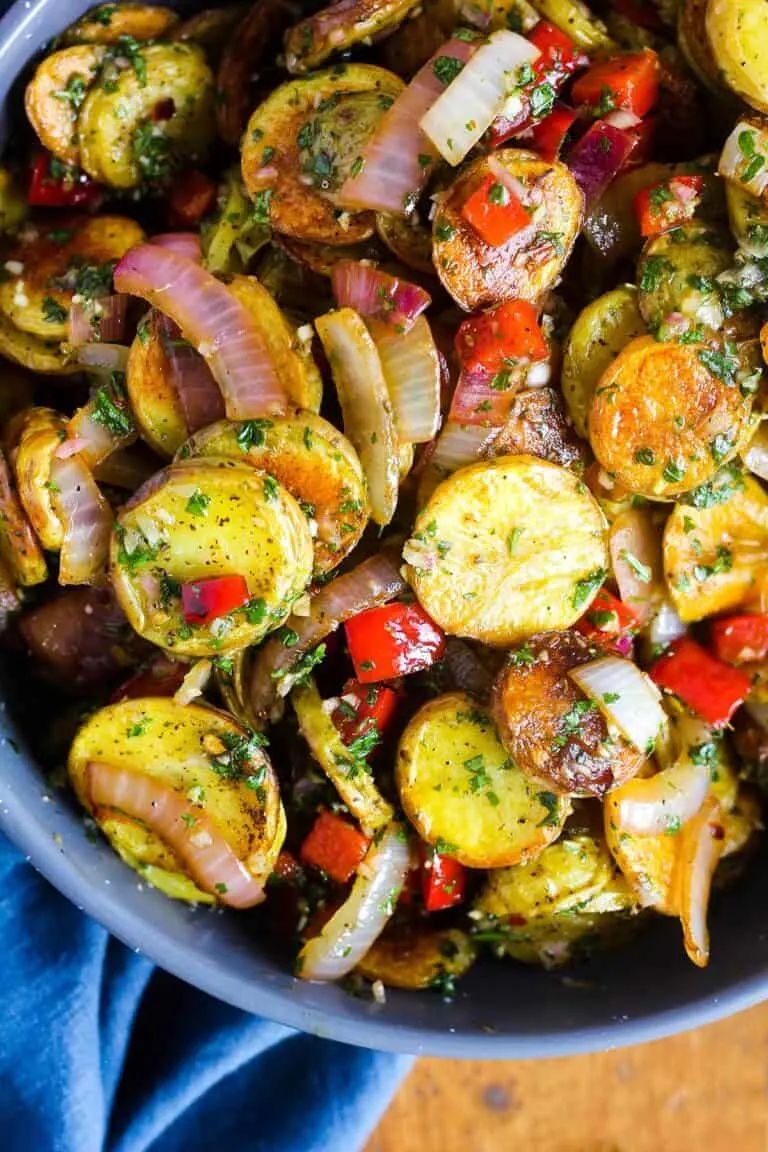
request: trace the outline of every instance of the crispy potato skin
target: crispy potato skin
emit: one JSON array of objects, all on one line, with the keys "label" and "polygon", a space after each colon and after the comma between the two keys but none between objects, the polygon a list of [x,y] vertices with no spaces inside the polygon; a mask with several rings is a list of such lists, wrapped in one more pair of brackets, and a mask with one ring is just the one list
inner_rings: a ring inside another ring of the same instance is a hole
[{"label": "crispy potato skin", "polygon": [[314,542],[314,575],[331,572],[357,544],[368,522],[368,500],[360,462],[351,444],[334,426],[312,412],[297,412],[294,416],[277,417],[265,422],[259,443],[242,446],[238,441],[239,424],[223,421],[203,429],[190,439],[182,450],[184,456],[226,456],[264,470],[274,477],[304,505],[310,505],[317,525],[317,536]]},{"label": "crispy potato skin", "polygon": [[[520,768],[532,776],[548,780],[557,791],[602,797],[609,790],[634,776],[644,759],[622,737],[609,732],[605,719],[596,707],[584,708],[574,726],[564,718],[587,699],[567,675],[570,670],[596,658],[596,652],[580,634],[571,631],[542,633],[528,640],[523,657],[513,650],[495,683],[492,695],[492,710],[502,742]],[[526,659],[530,650],[533,660]]]},{"label": "crispy potato skin", "polygon": [[[731,240],[726,231],[701,224],[689,224],[669,231],[651,239],[645,245],[638,267],[638,281],[640,285],[637,300],[641,315],[648,325],[660,324],[671,312],[681,311],[688,313],[686,303],[698,295],[690,282],[693,277],[713,278],[733,265],[734,254]],[[643,287],[647,280],[652,287]]]},{"label": "crispy potato skin", "polygon": [[559,394],[553,388],[535,388],[521,391],[516,395],[505,424],[491,441],[483,447],[481,454],[485,459],[503,455],[527,454],[567,468],[584,462],[585,450],[566,421]]},{"label": "crispy potato skin", "polygon": [[[179,17],[172,9],[165,7],[123,1],[118,4],[102,4],[88,12],[64,33],[65,43],[78,44],[94,43],[103,45],[118,43],[122,36],[129,36],[140,42],[159,39],[171,31],[178,22]],[[100,18],[95,18],[97,13],[101,14]]]},{"label": "crispy potato skin", "polygon": [[301,74],[316,68],[331,56],[373,36],[383,35],[395,29],[420,4],[421,0],[337,0],[337,2],[291,27],[285,34],[284,43],[287,70],[294,74]]},{"label": "crispy potato skin", "polygon": [[50,478],[50,468],[55,451],[66,437],[66,420],[53,410],[48,408],[33,407],[22,413],[15,419],[12,426],[13,444],[11,459],[19,497],[31,524],[43,548],[55,552],[61,548],[64,533],[62,524],[53,504],[52,495],[47,485]]},{"label": "crispy potato skin", "polygon": [[80,160],[80,150],[77,132],[78,111],[77,102],[66,98],[69,83],[76,79],[89,88],[96,78],[104,58],[104,48],[91,44],[81,44],[52,53],[43,59],[25,90],[25,106],[27,117],[44,147],[65,163],[78,164]]},{"label": "crispy potato skin", "polygon": [[131,345],[127,363],[125,384],[132,411],[141,437],[163,458],[170,459],[187,439],[188,429],[184,413],[171,377],[168,359],[164,348],[157,313],[152,309],[143,319]]},{"label": "crispy potato skin", "polygon": [[589,435],[592,448],[602,467],[632,492],[657,500],[669,500],[711,479],[721,462],[733,456],[750,432],[751,398],[713,374],[700,357],[712,351],[704,344],[659,343],[649,336],[632,340],[601,376],[589,412]]},{"label": "crispy potato skin", "polygon": [[406,727],[398,747],[395,772],[401,803],[412,824],[429,844],[451,843],[451,855],[470,868],[497,868],[532,859],[559,834],[571,807],[567,798],[548,791],[544,781],[529,776],[510,760],[495,731],[491,718],[469,695],[459,692],[441,696],[424,705]]},{"label": "crispy potato skin", "polygon": [[674,508],[665,526],[663,548],[665,577],[674,604],[683,621],[692,622],[754,602],[758,607],[768,594],[768,498],[761,483],[749,476],[735,473],[734,493],[725,501],[702,509],[678,503]]},{"label": "crispy potato skin", "polygon": [[456,928],[436,928],[427,923],[409,922],[404,924],[388,927],[358,965],[356,971],[370,981],[381,980],[386,986],[414,990],[428,988],[442,976],[460,977],[470,968],[478,952],[467,934]]},{"label": "crispy potato skin", "polygon": [[760,112],[768,113],[768,78],[765,67],[765,50],[768,39],[768,12],[762,0],[708,0],[704,21],[708,43],[721,79],[735,94]]},{"label": "crispy potato skin", "polygon": [[438,485],[419,514],[404,553],[407,563],[406,576],[426,611],[450,634],[476,639],[493,646],[507,646],[549,627],[569,627],[590,604],[600,580],[587,596],[587,588],[608,565],[604,517],[593,497],[572,471],[528,455],[507,455],[461,469]]},{"label": "crispy potato skin", "polygon": [[294,261],[304,266],[312,272],[325,277],[330,277],[335,264],[343,260],[371,260],[379,263],[386,259],[386,251],[377,241],[375,237],[355,245],[338,245],[310,243],[277,233],[273,242]]},{"label": "crispy potato skin", "polygon": [[[499,248],[485,243],[462,218],[461,210],[465,202],[490,172],[487,157],[480,158],[464,168],[439,203],[433,226],[433,259],[439,277],[445,288],[462,309],[472,311],[489,307],[509,298],[522,298],[536,303],[550,289],[564,268],[582,223],[583,197],[567,167],[559,162],[548,163],[529,151],[509,148],[496,150],[494,157],[526,188],[535,190],[541,201],[533,213],[531,223]],[[541,237],[542,233],[558,234],[558,244]]]},{"label": "crispy potato skin", "polygon": [[[270,190],[270,223],[275,230],[306,241],[336,245],[347,245],[369,239],[375,230],[375,214],[371,212],[347,214],[347,227],[341,226],[332,203],[314,188],[301,180],[301,164],[298,137],[302,128],[314,119],[319,103],[347,95],[375,93],[395,98],[402,89],[402,82],[393,74],[372,65],[349,64],[285,83],[273,91],[251,116],[242,148],[242,173],[245,186],[251,198]],[[263,163],[264,148],[271,148],[268,166]],[[265,168],[268,175],[260,175]]]}]

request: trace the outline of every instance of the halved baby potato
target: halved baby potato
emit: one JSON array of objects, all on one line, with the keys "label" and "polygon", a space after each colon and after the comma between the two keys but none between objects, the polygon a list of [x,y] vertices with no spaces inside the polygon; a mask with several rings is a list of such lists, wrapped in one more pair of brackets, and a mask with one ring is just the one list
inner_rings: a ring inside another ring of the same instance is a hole
[{"label": "halved baby potato", "polygon": [[566,419],[560,394],[553,389],[541,387],[521,390],[515,396],[505,422],[498,431],[480,450],[480,457],[489,458],[511,454],[527,454],[562,466],[578,468],[583,465],[583,448]]},{"label": "halved baby potato", "polygon": [[472,697],[459,691],[438,697],[422,707],[406,727],[398,747],[395,771],[400,800],[407,815],[423,839],[470,868],[499,868],[533,859],[559,835],[570,808],[569,798],[552,793],[543,781],[532,778],[513,763],[499,739],[489,713],[479,708]]},{"label": "halved baby potato", "polygon": [[351,0],[336,0],[336,2],[292,26],[284,36],[286,67],[289,72],[296,74],[304,73],[316,68],[331,56],[361,43],[370,43],[371,37],[381,37],[394,30],[421,4],[421,0]]},{"label": "halved baby potato", "polygon": [[141,437],[161,456],[170,459],[187,439],[189,432],[185,414],[173,381],[165,344],[166,340],[162,318],[153,308],[140,321],[129,351],[125,379],[126,390],[136,425]]},{"label": "halved baby potato", "polygon": [[684,622],[693,622],[756,601],[768,591],[768,495],[762,485],[750,476],[732,468],[725,470],[713,488],[702,493],[698,507],[684,502],[675,506],[666,524],[663,547],[665,575],[676,610]]},{"label": "halved baby potato", "polygon": [[314,574],[320,575],[330,571],[357,545],[368,522],[368,499],[360,461],[352,445],[333,425],[312,412],[298,412],[293,415],[237,423],[221,421],[199,431],[181,448],[180,457],[227,457],[263,470],[276,478],[296,499],[317,528],[314,544]]},{"label": "halved baby potato", "polygon": [[605,519],[593,497],[572,470],[526,455],[501,457],[460,469],[439,485],[419,514],[404,554],[407,560],[406,577],[424,608],[447,632],[505,647],[547,628],[567,628],[586,610],[600,587],[608,567]]},{"label": "halved baby potato", "polygon": [[594,393],[600,378],[623,348],[635,337],[645,334],[646,330],[637,302],[637,289],[632,285],[624,284],[602,295],[585,307],[575,320],[564,346],[561,385],[568,413],[578,434],[587,439],[587,417]]},{"label": "halved baby potato", "polygon": [[123,36],[140,42],[161,39],[178,23],[179,17],[171,8],[122,0],[120,3],[105,3],[88,10],[78,21],[67,29],[63,35],[64,42],[70,44],[118,44]]},{"label": "halved baby potato", "polygon": [[571,962],[587,948],[610,943],[611,936],[620,936],[629,919],[637,910],[636,899],[612,858],[602,837],[566,832],[557,842],[546,847],[534,861],[491,872],[473,905],[476,916],[473,926],[478,938],[491,944],[494,951],[522,962],[554,968]]},{"label": "halved baby potato", "polygon": [[47,577],[47,564],[38,540],[21,505],[17,494],[12,485],[10,468],[4,454],[0,450],[0,559],[12,575],[15,583],[23,587],[30,587],[43,583]]},{"label": "halved baby potato", "polygon": [[0,283],[0,309],[18,330],[46,341],[62,341],[67,339],[69,311],[74,297],[92,301],[112,294],[112,274],[115,263],[131,248],[141,243],[145,232],[134,220],[119,215],[70,216],[54,222],[38,220],[29,222],[4,253],[7,274]]},{"label": "halved baby potato", "polygon": [[738,358],[704,343],[658,342],[648,335],[631,340],[601,376],[588,413],[590,444],[601,466],[631,492],[656,500],[670,500],[712,479],[720,465],[735,455],[752,434],[752,393],[740,389],[737,382]]},{"label": "halved baby potato", "polygon": [[494,685],[492,708],[500,739],[519,768],[534,778],[547,781],[560,792],[602,796],[610,789],[633,777],[645,760],[606,720],[599,708],[585,696],[569,677],[569,671],[594,659],[598,655],[581,634],[568,630],[536,634],[521,647],[512,650]]},{"label": "halved baby potato", "polygon": [[277,231],[304,240],[341,246],[368,239],[374,232],[375,216],[371,211],[351,214],[335,206],[335,194],[354,168],[364,146],[382,116],[404,87],[397,76],[373,65],[347,64],[279,85],[251,115],[242,149],[242,167],[244,184],[263,219]]},{"label": "halved baby potato", "polygon": [[190,840],[207,833],[195,828],[202,819],[214,826],[250,874],[262,884],[270,875],[284,838],[285,820],[277,780],[264,750],[251,733],[223,711],[192,704],[183,706],[166,697],[147,697],[114,703],[90,715],[76,735],[68,759],[68,775],[80,803],[99,825],[117,852],[152,884],[170,896],[195,902],[210,902],[218,893],[201,889],[192,879],[182,859],[148,824],[113,807],[95,807],[90,793],[89,764],[97,763],[157,781],[188,801],[188,813],[182,817]]},{"label": "halved baby potato", "polygon": [[[203,161],[214,138],[214,79],[201,48],[191,43],[151,44],[139,50],[141,65],[118,69],[107,81],[92,86],[80,108],[78,126],[81,167],[94,179],[115,188],[128,189],[145,184],[156,185],[165,182],[179,161]],[[162,118],[157,118],[157,109],[162,109]]]},{"label": "halved baby potato", "polygon": [[438,202],[433,224],[433,259],[439,277],[445,288],[460,307],[468,311],[489,307],[509,298],[520,298],[536,302],[553,286],[565,266],[581,226],[583,213],[583,196],[568,168],[558,161],[544,161],[534,153],[519,149],[507,148],[494,151],[493,156],[525,190],[531,201],[531,222],[503,245],[494,247],[486,243],[462,218],[461,209],[468,198],[491,172],[487,157],[482,157],[464,167],[452,185]]},{"label": "halved baby potato", "polygon": [[708,41],[721,80],[734,93],[758,111],[768,112],[768,75],[766,71],[766,44],[768,40],[768,11],[762,0],[708,0],[704,22]]},{"label": "halved baby potato", "polygon": [[79,111],[91,86],[95,82],[105,57],[105,48],[95,44],[78,44],[52,53],[44,58],[37,68],[25,91],[25,109],[29,120],[43,146],[66,164],[78,165],[80,161],[80,148],[77,130]]},{"label": "halved baby potato", "polygon": [[477,955],[477,948],[466,933],[456,928],[436,927],[425,921],[409,920],[388,925],[357,967],[355,971],[370,981],[381,980],[384,986],[414,990],[439,986],[444,979],[458,979],[472,966]]},{"label": "halved baby potato", "polygon": [[54,504],[50,481],[50,472],[55,453],[67,436],[67,420],[53,409],[41,407],[32,407],[21,413],[13,420],[9,429],[11,448],[10,455],[20,501],[43,548],[54,552],[60,550],[64,536],[64,527]]},{"label": "halved baby potato", "polygon": [[[306,516],[292,496],[270,475],[232,460],[212,457],[175,463],[155,476],[120,510],[111,541],[110,575],[118,600],[135,630],[146,639],[183,657],[213,656],[258,642],[267,632],[281,624],[308,583],[312,566],[312,541]],[[206,623],[188,623],[181,607],[181,585],[229,575],[242,576],[247,584],[247,603]]]},{"label": "halved baby potato", "polygon": [[657,326],[672,313],[681,312],[692,320],[707,324],[707,314],[717,300],[714,278],[732,266],[734,261],[733,245],[726,231],[702,224],[692,223],[669,230],[649,240],[643,250],[638,266],[638,307],[643,318],[650,327]]}]

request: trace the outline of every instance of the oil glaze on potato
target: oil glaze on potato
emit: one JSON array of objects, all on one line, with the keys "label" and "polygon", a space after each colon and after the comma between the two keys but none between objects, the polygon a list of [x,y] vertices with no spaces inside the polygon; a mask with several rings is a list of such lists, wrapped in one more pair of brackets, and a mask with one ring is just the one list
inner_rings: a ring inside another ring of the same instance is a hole
[{"label": "oil glaze on potato", "polygon": [[438,697],[423,706],[405,729],[398,747],[395,772],[401,804],[422,838],[471,868],[496,868],[532,859],[559,834],[570,807],[567,798],[549,792],[546,784],[527,775],[509,758],[496,733],[490,715],[477,707],[475,700],[463,693],[453,693]]},{"label": "oil glaze on potato", "polygon": [[726,231],[692,223],[671,230],[649,240],[645,246],[638,264],[638,307],[643,318],[649,326],[657,326],[673,312],[680,312],[703,323],[708,323],[704,309],[716,296],[706,284],[733,265],[734,256],[732,243]]},{"label": "oil glaze on potato", "polygon": [[509,454],[527,454],[565,467],[578,466],[584,462],[582,446],[566,420],[560,396],[553,388],[532,388],[522,390],[516,394],[504,424],[493,438],[482,449],[480,455],[486,459]]},{"label": "oil glaze on potato", "polygon": [[[658,342],[648,335],[631,341],[601,376],[589,412],[589,435],[592,448],[602,467],[630,491],[654,499],[668,500],[712,479],[720,464],[732,457],[751,433],[751,394],[743,395],[734,378],[729,381],[711,347],[702,343],[681,344]],[[732,367],[734,376],[738,367],[736,362]]]},{"label": "oil glaze on potato", "polygon": [[27,116],[42,145],[64,163],[77,165],[80,160],[80,149],[77,131],[78,113],[87,91],[97,78],[105,53],[105,49],[96,45],[83,44],[55,52],[43,59],[26,89],[25,104]]},{"label": "oil glaze on potato", "polygon": [[49,483],[51,465],[56,451],[66,437],[66,420],[51,408],[33,407],[18,415],[12,423],[12,444],[11,459],[19,497],[31,524],[43,548],[48,551],[58,551],[61,547],[64,533],[63,526],[54,505]]},{"label": "oil glaze on potato", "polygon": [[129,351],[125,377],[126,390],[136,425],[141,436],[152,449],[162,457],[170,459],[187,439],[188,429],[185,415],[172,376],[171,366],[167,356],[161,320],[156,310],[151,310],[140,321]]},{"label": "oil glaze on potato", "polygon": [[[307,518],[292,496],[268,474],[227,459],[211,458],[180,462],[157,474],[121,509],[113,535],[110,559],[110,575],[118,600],[135,630],[153,643],[183,657],[213,656],[253,644],[284,621],[308,582],[312,565],[312,544]],[[249,604],[207,624],[187,624],[181,609],[180,584],[226,575],[240,575],[247,580]]]},{"label": "oil glaze on potato", "polygon": [[[175,855],[149,828],[139,837],[134,820],[123,826],[115,809],[94,810],[89,793],[87,769],[90,762],[100,762],[155,778],[188,799],[191,821],[197,812],[209,818],[253,877],[265,883],[283,842],[285,822],[277,781],[265,752],[233,718],[215,709],[194,705],[179,706],[172,698],[148,697],[115,703],[90,715],[75,737],[68,760],[68,775],[79,801],[104,829],[115,849],[143,873],[147,867],[157,870],[158,887],[183,899],[198,900],[202,896]],[[162,881],[177,881],[172,892]],[[259,788],[249,786],[248,781],[258,780]],[[146,878],[155,883],[152,873]]]},{"label": "oil glaze on potato", "polygon": [[526,189],[531,201],[531,223],[500,247],[491,247],[462,219],[461,210],[465,202],[490,172],[487,159],[483,157],[463,168],[456,180],[439,200],[433,223],[434,263],[441,282],[459,306],[468,311],[489,307],[509,298],[520,298],[536,302],[553,286],[565,266],[582,223],[583,196],[568,168],[563,163],[542,161],[536,154],[518,149],[498,149],[493,156]]},{"label": "oil glaze on potato", "polygon": [[420,0],[352,0],[337,0],[337,2],[306,18],[289,29],[284,38],[286,66],[290,73],[304,73],[319,66],[330,56],[362,42],[369,43],[371,38],[385,35],[395,29],[420,4]]},{"label": "oil glaze on potato", "polygon": [[599,709],[587,699],[567,675],[570,670],[600,656],[578,632],[564,631],[541,633],[512,651],[494,686],[492,708],[500,737],[517,766],[533,777],[546,780],[559,791],[599,796],[636,773],[644,759],[617,731],[611,730]]},{"label": "oil glaze on potato", "polygon": [[584,612],[596,593],[608,566],[604,516],[589,492],[572,471],[528,455],[504,456],[460,469],[439,485],[419,514],[404,553],[407,562],[406,575],[423,607],[449,633],[476,639],[492,645],[506,646],[546,628],[566,628]]},{"label": "oil glaze on potato", "polygon": [[722,81],[739,97],[759,111],[768,113],[768,10],[762,0],[709,0],[706,10],[705,25],[707,38]]}]

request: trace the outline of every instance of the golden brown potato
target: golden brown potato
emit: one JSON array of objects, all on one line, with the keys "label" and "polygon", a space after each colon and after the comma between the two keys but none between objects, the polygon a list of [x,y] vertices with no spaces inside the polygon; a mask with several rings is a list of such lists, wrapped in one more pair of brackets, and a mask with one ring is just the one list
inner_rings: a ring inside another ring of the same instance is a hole
[{"label": "golden brown potato", "polygon": [[177,24],[179,17],[171,8],[121,0],[121,3],[105,3],[91,9],[64,33],[64,42],[70,44],[96,43],[101,44],[117,44],[124,35],[140,42],[161,39]]},{"label": "golden brown potato", "polygon": [[286,66],[290,73],[301,74],[316,68],[331,56],[361,43],[370,43],[370,38],[385,35],[402,23],[413,10],[419,6],[421,0],[351,0],[336,0],[336,2],[296,24],[288,30],[284,38]]},{"label": "golden brown potato", "polygon": [[453,980],[463,975],[474,963],[477,950],[470,937],[459,929],[435,927],[428,922],[409,921],[388,926],[356,968],[357,972],[370,981],[381,980],[384,986],[414,990],[442,986],[446,980]]},{"label": "golden brown potato", "polygon": [[536,154],[519,149],[498,149],[493,155],[526,191],[530,199],[531,223],[500,247],[491,247],[462,219],[461,208],[467,199],[490,173],[487,158],[483,157],[466,166],[439,202],[433,225],[434,261],[441,282],[459,306],[468,311],[486,308],[513,297],[537,302],[552,287],[564,268],[582,223],[583,196],[568,168],[563,163],[542,161]]},{"label": "golden brown potato", "polygon": [[651,238],[645,245],[638,266],[638,308],[645,321],[653,331],[672,313],[680,312],[691,320],[717,329],[722,322],[714,278],[734,264],[733,244],[726,230],[692,222]]},{"label": "golden brown potato", "polygon": [[186,440],[189,434],[185,415],[174,384],[165,346],[163,322],[155,310],[151,310],[139,323],[136,335],[130,347],[126,369],[125,384],[136,426],[142,438],[162,457],[170,459]]},{"label": "golden brown potato", "polygon": [[575,434],[566,421],[559,394],[552,388],[524,389],[516,395],[505,423],[496,436],[483,446],[481,455],[485,458],[511,454],[527,454],[566,467],[570,467],[584,462],[584,450]]},{"label": "golden brown potato", "polygon": [[43,553],[11,482],[11,474],[4,454],[0,450],[0,557],[14,577],[16,583],[24,587],[42,584],[47,578],[47,566]]},{"label": "golden brown potato", "polygon": [[25,104],[27,116],[42,144],[64,163],[78,165],[80,161],[80,149],[77,128],[79,110],[90,87],[98,75],[106,50],[94,44],[82,44],[55,52],[43,59],[26,89]]},{"label": "golden brown potato", "polygon": [[[208,60],[214,63],[220,60],[222,54],[235,38],[236,29],[240,28],[249,8],[247,3],[225,5],[220,8],[209,8],[193,15],[174,27],[170,39],[184,41],[190,40],[201,45],[205,49]],[[264,6],[258,3],[257,7]]]},{"label": "golden brown potato", "polygon": [[242,150],[242,170],[245,187],[254,202],[254,211],[276,230],[302,240],[343,246],[368,239],[375,230],[375,215],[370,212],[340,214],[334,204],[335,194],[351,171],[379,119],[401,91],[403,83],[395,75],[372,65],[349,64],[279,85],[251,115]]},{"label": "golden brown potato", "polygon": [[645,759],[616,731],[611,731],[600,710],[590,702],[568,676],[569,671],[596,658],[596,652],[578,632],[542,632],[511,653],[494,686],[492,708],[501,739],[516,764],[531,776],[547,780],[560,792],[600,796],[635,775]]},{"label": "golden brown potato", "polygon": [[740,367],[738,358],[704,343],[681,344],[658,342],[648,335],[631,341],[601,376],[589,412],[589,437],[599,463],[630,491],[657,500],[668,500],[711,480],[720,465],[735,455],[751,433],[752,393],[740,391],[736,377]]},{"label": "golden brown potato", "polygon": [[740,98],[759,111],[768,113],[768,77],[766,73],[766,44],[768,40],[768,10],[762,0],[708,0],[705,16],[706,35],[718,73],[723,83]]},{"label": "golden brown potato", "polygon": [[402,216],[389,213],[378,213],[376,217],[376,227],[379,237],[390,251],[407,266],[419,272],[433,276],[435,269],[432,259],[432,237],[431,228],[414,212],[407,216]]},{"label": "golden brown potato", "polygon": [[692,71],[703,85],[722,99],[727,90],[723,85],[720,69],[715,59],[706,34],[705,19],[709,0],[683,0],[678,9],[677,31],[678,45]]},{"label": "golden brown potato", "polygon": [[378,242],[376,238],[353,245],[317,244],[298,240],[293,237],[276,234],[274,243],[286,253],[293,260],[303,265],[315,274],[326,277],[330,277],[335,264],[343,260],[370,260],[378,263],[386,259],[386,251]]},{"label": "golden brown potato", "polygon": [[49,551],[58,551],[61,547],[64,535],[64,527],[54,506],[50,484],[50,471],[55,452],[67,435],[65,418],[50,408],[33,407],[20,414],[13,422],[11,432],[13,443],[11,459],[20,500],[43,548]]}]

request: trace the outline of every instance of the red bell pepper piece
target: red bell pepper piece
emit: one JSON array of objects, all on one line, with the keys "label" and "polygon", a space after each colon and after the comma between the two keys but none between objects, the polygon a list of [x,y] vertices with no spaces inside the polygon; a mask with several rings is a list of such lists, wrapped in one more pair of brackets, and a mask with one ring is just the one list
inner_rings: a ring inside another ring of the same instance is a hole
[{"label": "red bell pepper piece", "polygon": [[300,855],[304,862],[325,872],[330,878],[339,883],[346,883],[354,873],[366,854],[370,842],[361,832],[345,819],[329,811],[323,811],[317,818],[311,830],[301,846]]},{"label": "red bell pepper piece", "polygon": [[354,680],[350,680],[345,684],[339,706],[332,712],[332,719],[343,740],[347,745],[373,728],[381,736],[395,715],[399,700],[399,694],[391,688],[384,685],[374,684],[364,685]]},{"label": "red bell pepper piece", "polygon": [[153,659],[150,665],[136,673],[115,690],[111,698],[112,703],[128,699],[157,696],[167,697],[173,696],[180,687],[189,667],[183,663],[172,661],[164,656],[160,655]]},{"label": "red bell pepper piece", "polygon": [[96,209],[101,204],[103,197],[103,188],[78,169],[63,163],[49,153],[40,150],[33,158],[27,197],[30,205],[37,207],[82,207]]},{"label": "red bell pepper piece", "polygon": [[542,159],[551,161],[557,158],[570,130],[577,119],[575,110],[558,101],[549,115],[531,128],[526,138],[530,140],[532,149],[538,153]]},{"label": "red bell pepper piece", "polygon": [[504,183],[489,173],[464,203],[461,210],[462,217],[485,243],[493,247],[501,247],[514,235],[530,224],[531,220],[530,212]]},{"label": "red bell pepper piece", "polygon": [[730,664],[737,664],[764,659],[768,654],[768,614],[740,614],[713,621],[710,627],[710,635],[713,648],[718,658]]},{"label": "red bell pepper piece", "polygon": [[573,83],[572,98],[577,105],[587,106],[596,116],[603,116],[615,109],[624,109],[641,118],[645,116],[657,102],[659,91],[659,65],[656,53],[647,48],[638,53],[628,53],[611,57],[594,64]]},{"label": "red bell pepper piece", "polygon": [[634,197],[634,207],[643,237],[654,236],[685,223],[693,217],[698,206],[703,185],[703,177],[698,175],[681,175],[640,190]]},{"label": "red bell pepper piece", "polygon": [[407,605],[396,603],[374,608],[361,613],[345,623],[345,631],[349,650],[358,680],[365,685],[426,669],[442,657],[445,645],[444,633],[417,603]]},{"label": "red bell pepper piece", "polygon": [[188,623],[207,624],[244,605],[249,599],[249,592],[245,578],[240,575],[227,575],[208,578],[182,584],[181,589],[182,608],[185,619]]},{"label": "red bell pepper piece", "polygon": [[569,36],[545,20],[540,20],[528,34],[528,40],[539,49],[540,55],[530,66],[530,78],[520,92],[522,99],[520,110],[510,118],[502,114],[496,117],[489,130],[488,140],[492,147],[497,147],[511,137],[519,135],[547,115],[555,96],[569,76],[578,68],[587,63],[586,57],[579,53]]},{"label": "red bell pepper piece", "polygon": [[465,866],[452,857],[427,847],[422,856],[421,883],[423,904],[427,912],[438,912],[455,906],[465,899],[467,874]]},{"label": "red bell pepper piece", "polygon": [[713,726],[725,725],[750,691],[752,681],[744,672],[721,661],[693,640],[684,637],[672,643],[668,651],[650,668],[650,674],[655,683],[676,695],[696,713]]},{"label": "red bell pepper piece", "polygon": [[217,194],[217,185],[211,178],[196,169],[191,169],[180,174],[174,181],[169,191],[168,198],[170,225],[177,227],[191,227],[198,224],[204,216],[210,213],[216,204]]},{"label": "red bell pepper piece", "polygon": [[632,645],[632,637],[638,631],[639,623],[635,611],[603,587],[598,593],[587,612],[575,623],[575,628],[588,639],[626,656],[630,654]]},{"label": "red bell pepper piece", "polygon": [[549,355],[549,349],[538,324],[538,315],[532,304],[524,300],[510,300],[502,303],[492,310],[469,318],[460,325],[455,340],[455,349],[464,369],[471,371],[484,370],[495,373],[510,368],[510,362],[522,360],[535,361],[545,360]]}]

